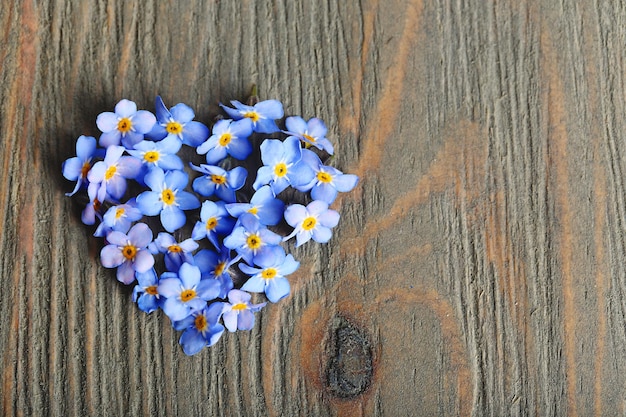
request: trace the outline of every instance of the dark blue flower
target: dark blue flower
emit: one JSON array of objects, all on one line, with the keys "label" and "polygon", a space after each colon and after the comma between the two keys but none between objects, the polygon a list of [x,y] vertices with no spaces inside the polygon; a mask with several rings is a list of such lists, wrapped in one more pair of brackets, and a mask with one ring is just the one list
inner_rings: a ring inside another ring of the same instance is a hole
[{"label": "dark blue flower", "polygon": [[152,129],[147,135],[150,139],[157,141],[167,137],[175,137],[184,144],[189,146],[196,147],[205,141],[209,135],[209,130],[207,126],[200,122],[194,121],[195,113],[190,107],[182,103],[177,104],[169,110],[164,104],[160,96],[156,96],[155,105],[157,122]]},{"label": "dark blue flower", "polygon": [[225,203],[221,201],[216,202],[210,201],[203,202],[200,214],[200,221],[195,224],[192,233],[193,240],[199,240],[206,237],[217,249],[220,245],[218,237],[227,235],[231,233],[235,223],[235,220],[231,218],[225,208]]},{"label": "dark blue flower", "polygon": [[137,272],[135,275],[137,279],[138,283],[133,290],[133,302],[137,303],[139,309],[149,314],[159,308],[162,300],[158,292],[158,278],[155,269],[151,268],[147,272],[141,273]]},{"label": "dark blue flower", "polygon": [[128,149],[132,149],[135,144],[143,140],[144,134],[149,133],[156,121],[155,116],[148,111],[144,110],[137,111],[137,107],[135,103],[129,100],[123,99],[115,105],[115,112],[105,112],[98,115],[96,122],[97,126],[102,133],[99,140],[100,146],[106,148],[110,146],[122,144]]},{"label": "dark blue flower", "polygon": [[161,222],[164,228],[169,232],[173,232],[183,226],[187,220],[183,210],[190,210],[200,207],[200,202],[193,194],[183,191],[188,182],[188,177],[186,173],[176,170],[165,173],[159,168],[154,168],[144,178],[146,185],[151,188],[151,191],[146,191],[140,194],[136,199],[138,207],[145,215],[150,216],[160,215]]},{"label": "dark blue flower", "polygon": [[215,195],[226,203],[236,202],[236,191],[243,187],[245,183],[247,175],[247,170],[242,167],[236,167],[229,171],[227,171],[217,166],[207,165],[202,164],[198,166],[191,165],[192,169],[205,175],[195,179],[192,186],[193,190],[203,196],[207,197]]},{"label": "dark blue flower", "polygon": [[197,249],[199,245],[191,238],[185,240],[179,243],[170,233],[160,232],[154,241],[148,247],[152,254],[163,253],[166,269],[169,271],[178,271],[182,264],[186,262],[193,264],[194,262],[192,252]]},{"label": "dark blue flower", "polygon": [[206,154],[206,160],[209,165],[213,165],[220,161],[229,155],[239,160],[243,160],[247,158],[252,151],[252,146],[247,138],[252,134],[252,120],[245,118],[237,121],[233,121],[229,119],[220,120],[214,125],[212,131],[213,135],[196,149],[198,154]]},{"label": "dark blue flower", "polygon": [[187,317],[179,321],[175,321],[173,325],[176,330],[184,330],[179,341],[185,353],[191,356],[201,351],[204,347],[214,345],[220,338],[224,331],[224,326],[218,322],[222,313],[223,303],[217,302],[211,304],[199,311],[193,312]]},{"label": "dark blue flower", "polygon": [[226,298],[227,294],[234,286],[229,270],[230,266],[235,262],[231,258],[229,249],[223,246],[221,246],[218,253],[212,250],[206,249],[201,250],[194,255],[195,264],[201,269],[202,279],[216,279],[220,284],[220,293],[218,298]]},{"label": "dark blue flower", "polygon": [[270,100],[262,101],[253,106],[245,105],[235,100],[231,102],[235,109],[219,104],[231,118],[238,120],[245,118],[249,118],[253,123],[253,131],[261,133],[274,133],[280,130],[276,124],[275,120],[283,118],[284,114],[282,103],[276,100]]}]

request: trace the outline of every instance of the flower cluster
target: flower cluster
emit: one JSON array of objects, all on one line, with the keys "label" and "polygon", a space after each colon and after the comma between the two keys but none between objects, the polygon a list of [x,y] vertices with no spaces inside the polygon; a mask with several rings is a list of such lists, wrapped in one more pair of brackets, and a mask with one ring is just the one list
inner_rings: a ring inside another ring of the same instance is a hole
[{"label": "flower cluster", "polygon": [[[339,213],[330,208],[338,193],[350,191],[358,182],[357,176],[344,173],[322,162],[335,151],[326,135],[326,126],[320,119],[291,116],[284,120],[285,130],[278,127],[284,116],[282,103],[275,100],[262,101],[252,106],[232,101],[232,107],[221,105],[228,118],[220,118],[211,128],[195,119],[195,112],[182,102],[168,109],[161,98],[156,97],[155,112],[139,110],[134,102],[125,99],[116,104],[114,111],[101,113],[96,120],[100,137],[80,136],[76,143],[76,156],[63,162],[63,177],[76,183],[69,196],[86,191],[89,201],[82,213],[82,223],[97,226],[94,235],[105,240],[100,256],[103,267],[116,269],[117,280],[127,285],[134,285],[133,298],[140,310],[149,313],[160,309],[168,316],[176,330],[182,331],[180,342],[186,354],[192,355],[217,342],[224,331],[251,330],[257,313],[267,302],[252,303],[254,293],[274,304],[290,293],[289,275],[298,269],[300,263],[285,250],[294,236],[296,248],[311,240],[321,243],[327,242],[339,220]],[[206,160],[195,164],[181,159],[183,145],[194,150],[197,158]],[[300,194],[305,205],[284,200]],[[259,142],[260,160],[253,149]],[[289,225],[293,231],[281,234]]]}]

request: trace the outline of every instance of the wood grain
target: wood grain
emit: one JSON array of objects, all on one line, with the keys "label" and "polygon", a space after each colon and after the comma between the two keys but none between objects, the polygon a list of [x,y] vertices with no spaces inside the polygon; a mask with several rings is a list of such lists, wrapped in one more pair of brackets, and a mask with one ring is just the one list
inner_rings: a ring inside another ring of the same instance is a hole
[{"label": "wood grain", "polygon": [[[287,1],[115,1],[9,0],[0,5],[0,219],[0,415],[34,415],[421,416],[441,415],[508,416],[605,416],[626,414],[626,333],[625,144],[626,118],[625,74],[626,4],[600,0],[496,0]],[[162,314],[144,315],[133,306],[129,289],[117,284],[113,272],[98,266],[99,245],[80,221],[80,205],[63,195],[72,186],[60,176],[61,162],[74,155],[75,139],[82,134],[96,135],[95,118],[122,98],[132,98],[142,108],[150,108],[157,93],[168,103],[186,102],[196,110],[197,119],[210,123],[219,112],[218,102],[244,98],[255,83],[261,97],[282,99],[288,113],[325,119],[337,152],[332,164],[362,177],[358,187],[334,203],[343,217],[329,245],[306,245],[294,251],[303,264],[291,278],[292,296],[262,311],[254,331],[225,335],[217,346],[187,358],[178,345],[178,336]]]}]

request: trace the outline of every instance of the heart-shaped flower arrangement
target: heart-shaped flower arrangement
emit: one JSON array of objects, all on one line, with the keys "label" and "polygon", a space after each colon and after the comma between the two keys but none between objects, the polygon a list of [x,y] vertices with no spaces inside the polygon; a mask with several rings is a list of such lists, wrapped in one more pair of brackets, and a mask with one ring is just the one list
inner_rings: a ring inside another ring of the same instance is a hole
[{"label": "heart-shaped flower arrangement", "polygon": [[[252,293],[262,294],[273,304],[291,293],[287,276],[297,270],[300,263],[285,251],[286,242],[295,237],[296,247],[312,240],[322,244],[329,240],[341,216],[329,207],[339,193],[353,190],[359,178],[325,165],[323,161],[333,154],[333,146],[326,136],[327,128],[319,118],[305,120],[299,116],[286,117],[284,130],[276,122],[284,117],[283,105],[276,99],[246,104],[232,100],[234,108],[221,105],[229,118],[219,118],[210,130],[205,124],[194,120],[194,111],[182,102],[168,109],[157,96],[154,113],[138,109],[134,102],[124,99],[115,105],[115,111],[101,113],[95,121],[101,137],[79,136],[76,145],[76,156],[65,161],[62,167],[64,178],[77,182],[69,197],[85,189],[89,200],[82,213],[83,224],[97,225],[94,235],[105,239],[100,255],[102,266],[116,269],[117,280],[127,285],[135,284],[133,298],[140,310],[149,313],[161,308],[177,330],[182,331],[180,342],[186,355],[192,355],[217,342],[224,331],[249,330],[254,326],[255,314],[267,303],[252,303]],[[184,163],[182,145],[195,149],[197,154],[206,156],[206,164]],[[188,192],[190,172],[195,176]],[[248,172],[255,169],[256,177],[252,179]]]}]

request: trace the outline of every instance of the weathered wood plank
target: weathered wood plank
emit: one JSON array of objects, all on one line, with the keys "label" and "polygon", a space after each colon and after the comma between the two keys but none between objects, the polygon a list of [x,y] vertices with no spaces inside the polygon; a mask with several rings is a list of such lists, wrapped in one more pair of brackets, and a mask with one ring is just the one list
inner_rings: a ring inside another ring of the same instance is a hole
[{"label": "weathered wood plank", "polygon": [[[626,115],[624,76],[625,4],[608,1],[379,1],[316,2],[296,1],[80,2],[19,0],[0,6],[0,201],[0,339],[2,415],[566,415],[623,415],[626,362],[626,299],[624,166]],[[253,332],[225,335],[217,346],[187,358],[177,344],[178,336],[161,314],[145,315],[132,306],[129,289],[117,284],[113,272],[98,266],[99,245],[80,222],[78,206],[62,195],[70,186],[60,175],[61,162],[74,154],[74,140],[81,134],[96,134],[94,118],[125,96],[148,109],[158,93],[171,104],[183,101],[196,109],[198,119],[209,122],[219,113],[218,102],[244,98],[254,83],[263,98],[280,98],[289,113],[325,119],[336,147],[335,166],[362,176],[359,188],[337,200],[343,218],[330,244],[295,250],[303,265],[292,279],[292,296],[264,310]]]}]

